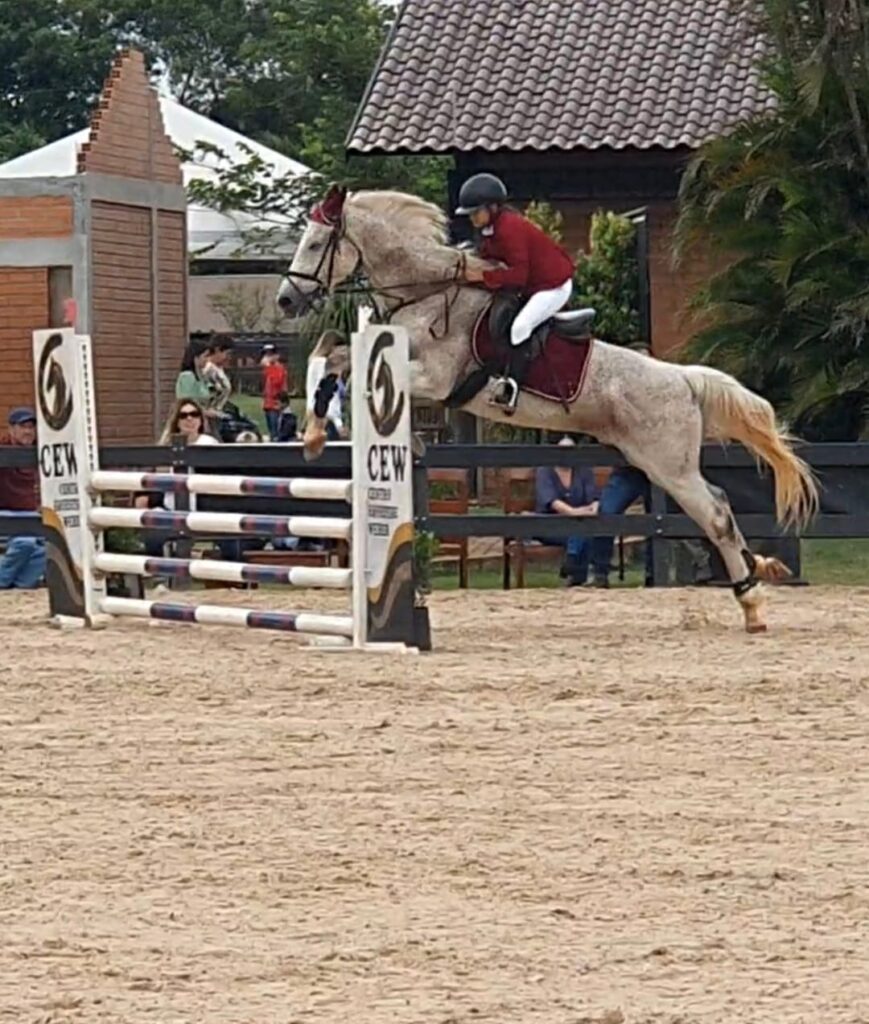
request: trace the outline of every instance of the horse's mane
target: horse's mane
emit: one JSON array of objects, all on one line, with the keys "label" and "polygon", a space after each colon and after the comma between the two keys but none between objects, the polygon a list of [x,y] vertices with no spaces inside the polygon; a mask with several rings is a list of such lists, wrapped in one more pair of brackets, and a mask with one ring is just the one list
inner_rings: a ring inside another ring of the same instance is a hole
[{"label": "horse's mane", "polygon": [[401,225],[402,233],[438,245],[447,245],[447,219],[442,210],[432,203],[412,195],[400,192],[384,190],[385,191],[361,191],[353,194],[347,199],[348,204],[370,212],[385,220],[393,220]]}]

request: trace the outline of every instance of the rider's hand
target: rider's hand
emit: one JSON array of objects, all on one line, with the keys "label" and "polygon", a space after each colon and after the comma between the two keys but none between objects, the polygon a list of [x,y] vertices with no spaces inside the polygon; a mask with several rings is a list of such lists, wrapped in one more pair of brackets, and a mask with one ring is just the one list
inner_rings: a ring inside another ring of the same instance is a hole
[{"label": "rider's hand", "polygon": [[465,269],[464,274],[465,280],[469,283],[482,283],[484,279],[484,269],[469,264]]}]

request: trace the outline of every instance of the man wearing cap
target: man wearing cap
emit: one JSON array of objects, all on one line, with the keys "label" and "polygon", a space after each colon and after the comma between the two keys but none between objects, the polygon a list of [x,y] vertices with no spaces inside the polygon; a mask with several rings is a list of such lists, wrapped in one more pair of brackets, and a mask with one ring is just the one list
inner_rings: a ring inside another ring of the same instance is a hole
[{"label": "man wearing cap", "polygon": [[[28,589],[36,587],[44,576],[46,559],[44,539],[38,537],[11,537],[0,563],[0,589]],[[39,506],[39,491],[38,474],[35,467],[0,467],[0,511],[9,514],[31,514],[37,511]],[[12,409],[8,418],[9,429],[7,435],[0,438],[0,445],[36,446],[36,415],[32,409],[25,407]]]}]

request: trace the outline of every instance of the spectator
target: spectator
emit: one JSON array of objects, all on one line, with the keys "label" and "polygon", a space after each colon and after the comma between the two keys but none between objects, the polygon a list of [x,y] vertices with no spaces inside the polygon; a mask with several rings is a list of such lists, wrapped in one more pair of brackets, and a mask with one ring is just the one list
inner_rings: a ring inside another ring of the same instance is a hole
[{"label": "spectator", "polygon": [[234,339],[227,337],[213,337],[206,350],[201,372],[202,379],[209,388],[210,396],[209,406],[218,412],[222,411],[232,392],[232,385],[225,369],[231,357],[234,347]]},{"label": "spectator", "polygon": [[286,368],[281,362],[275,344],[265,344],[262,351],[261,364],[263,368],[263,408],[270,440],[276,440],[278,435],[278,424],[281,408],[280,395],[288,390],[288,376]]},{"label": "spectator", "polygon": [[[204,430],[205,415],[201,406],[194,400],[185,398],[176,401],[167,420],[158,442],[162,445],[170,445],[175,437],[182,436],[187,444],[206,445],[218,444],[218,440]],[[174,510],[174,495],[170,493],[142,492],[134,496],[133,507],[149,509],[161,508]],[[162,557],[167,538],[163,535],[148,531],[143,534],[143,544],[146,554],[150,557]],[[196,495],[189,495],[189,511],[195,511]]]},{"label": "spectator", "polygon": [[182,360],[181,369],[176,379],[175,394],[177,399],[191,399],[204,410],[208,409],[212,401],[212,393],[209,385],[203,377],[204,366],[214,352],[209,343],[199,338],[192,338],[186,347]]},{"label": "spectator", "polygon": [[[325,428],[327,440],[332,441],[348,438],[349,434],[343,423],[343,403],[347,394],[346,373],[337,376],[336,385],[325,414]],[[322,333],[316,345],[316,350],[328,352],[337,346],[346,344],[344,336],[336,330],[328,330]],[[309,363],[309,375],[307,383],[307,416],[312,416],[317,391],[311,374],[313,366]]]},{"label": "spectator", "polygon": [[344,425],[343,418],[343,406],[347,393],[347,386],[344,374],[337,378],[337,386],[327,408],[326,417],[326,432],[328,441],[334,441],[348,438],[349,432]]},{"label": "spectator", "polygon": [[[45,543],[42,537],[12,537],[0,562],[0,589],[32,589],[39,585],[45,573],[46,560]],[[35,467],[0,468],[0,509],[11,515],[33,514],[39,507],[39,484],[38,473]],[[31,408],[22,407],[11,410],[8,419],[9,429],[8,434],[0,439],[0,445],[9,445],[33,447],[36,443],[36,414]]]},{"label": "spectator", "polygon": [[183,398],[177,400],[170,413],[159,441],[160,445],[167,445],[171,443],[174,436],[183,436],[186,444],[218,444],[219,442],[207,429],[205,413],[201,404],[191,399]]},{"label": "spectator", "polygon": [[[597,493],[593,472],[590,467],[578,467],[572,470],[566,467],[541,467],[536,474],[536,511],[540,514],[553,514],[580,517],[595,516],[598,510]],[[590,550],[589,538],[576,536],[568,538],[562,572],[568,586],[581,586],[587,582]],[[574,445],[574,441],[565,435],[559,442],[559,446],[569,447]],[[547,544],[560,544],[558,540],[547,539],[541,542]]]},{"label": "spectator", "polygon": [[284,391],[278,397],[280,404],[280,410],[277,429],[277,436],[272,439],[283,443],[297,440],[298,430],[298,421],[296,415],[290,407],[290,401],[288,392]]},{"label": "spectator", "polygon": [[[642,497],[647,512],[649,510],[650,486],[647,477],[641,471],[629,466],[614,468],[600,495],[599,515],[621,515],[635,502]],[[593,585],[602,588],[608,588],[614,544],[614,537],[595,537],[592,544],[591,560],[592,564]],[[646,541],[646,586],[651,585],[651,543]]]}]

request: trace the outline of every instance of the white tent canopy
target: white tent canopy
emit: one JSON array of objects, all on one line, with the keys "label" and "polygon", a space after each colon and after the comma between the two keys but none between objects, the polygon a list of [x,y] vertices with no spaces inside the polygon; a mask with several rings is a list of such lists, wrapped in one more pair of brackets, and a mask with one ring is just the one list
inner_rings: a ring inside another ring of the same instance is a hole
[{"label": "white tent canopy", "polygon": [[[247,161],[249,149],[270,166],[276,176],[311,174],[306,166],[183,106],[168,96],[160,96],[160,106],[167,135],[176,146],[186,151],[193,151],[198,141],[209,143],[240,163]],[[265,225],[245,213],[223,213],[195,204],[188,206],[188,249],[191,254],[201,253],[212,259],[237,259],[243,232],[253,228],[274,226],[273,222]],[[86,128],[0,165],[0,178],[64,177],[76,174],[76,160],[80,147],[88,141],[90,130]],[[193,180],[217,180],[217,159],[209,154],[200,154],[195,162],[185,161],[182,166],[185,185]],[[269,238],[267,250],[260,255],[272,256],[289,254],[296,244],[291,229],[288,225],[285,238]],[[249,250],[244,255],[250,259],[258,254]]]}]

